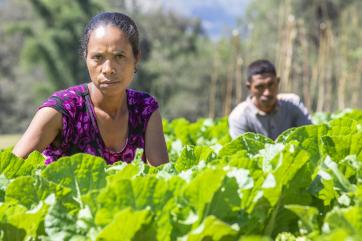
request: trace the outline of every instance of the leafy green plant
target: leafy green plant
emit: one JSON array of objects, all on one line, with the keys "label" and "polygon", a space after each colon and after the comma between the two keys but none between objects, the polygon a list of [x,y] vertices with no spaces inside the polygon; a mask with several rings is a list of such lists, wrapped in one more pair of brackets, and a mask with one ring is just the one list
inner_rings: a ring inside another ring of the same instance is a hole
[{"label": "leafy green plant", "polygon": [[3,240],[159,240],[174,241],[213,240],[217,241],[236,240],[296,240],[300,238],[307,240],[360,240],[362,227],[362,180],[361,163],[362,157],[361,120],[357,111],[356,118],[350,113],[324,123],[291,129],[282,134],[275,142],[261,135],[248,133],[231,142],[227,132],[225,119],[211,121],[205,119],[191,124],[182,119],[164,123],[168,145],[171,154],[171,161],[159,167],[151,167],[140,160],[140,154],[130,165],[120,162],[108,167],[101,158],[85,154],[64,157],[45,167],[41,153],[34,152],[25,160],[16,157],[8,150],[0,151],[0,234]]}]

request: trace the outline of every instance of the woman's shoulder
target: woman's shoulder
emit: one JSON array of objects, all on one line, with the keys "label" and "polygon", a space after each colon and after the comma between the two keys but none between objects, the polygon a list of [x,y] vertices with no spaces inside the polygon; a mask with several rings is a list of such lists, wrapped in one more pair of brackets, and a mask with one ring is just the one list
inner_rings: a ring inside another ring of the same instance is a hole
[{"label": "woman's shoulder", "polygon": [[83,96],[87,94],[88,93],[88,89],[85,83],[80,85],[72,86],[66,89],[55,91],[52,96],[55,96],[64,99],[75,98]]},{"label": "woman's shoulder", "polygon": [[85,84],[81,84],[83,85],[78,85],[70,87],[66,89],[60,90],[55,92],[46,100],[43,103],[39,108],[39,109],[43,107],[50,107],[54,108],[64,114],[67,114],[76,112],[76,110],[84,105],[84,97],[88,92],[88,90]]},{"label": "woman's shoulder", "polygon": [[127,89],[128,106],[130,114],[130,120],[131,126],[133,126],[140,130],[145,131],[148,121],[150,118],[153,112],[157,110],[159,106],[158,103],[155,98],[151,95],[145,92],[133,90],[131,89]]},{"label": "woman's shoulder", "polygon": [[140,107],[153,106],[157,106],[158,108],[158,103],[155,97],[146,92],[131,89],[127,89],[127,94],[128,104],[133,107]]}]

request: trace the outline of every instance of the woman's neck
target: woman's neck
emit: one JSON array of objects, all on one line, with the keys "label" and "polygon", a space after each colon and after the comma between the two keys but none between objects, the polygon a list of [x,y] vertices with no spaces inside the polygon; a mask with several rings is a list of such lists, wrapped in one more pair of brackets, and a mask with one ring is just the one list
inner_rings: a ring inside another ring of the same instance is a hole
[{"label": "woman's neck", "polygon": [[119,95],[108,96],[103,94],[92,82],[88,86],[89,91],[91,99],[95,109],[99,110],[105,114],[109,114],[108,115],[110,118],[115,119],[124,113],[128,111],[126,91]]}]

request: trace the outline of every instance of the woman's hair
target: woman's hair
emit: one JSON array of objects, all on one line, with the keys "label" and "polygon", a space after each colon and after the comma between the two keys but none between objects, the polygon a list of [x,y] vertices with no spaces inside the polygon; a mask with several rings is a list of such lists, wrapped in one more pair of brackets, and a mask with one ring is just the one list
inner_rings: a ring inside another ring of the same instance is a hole
[{"label": "woman's hair", "polygon": [[93,30],[100,26],[111,25],[117,27],[124,33],[125,33],[132,47],[132,50],[135,57],[139,54],[139,35],[137,27],[134,21],[128,16],[124,14],[116,12],[104,12],[96,15],[89,21],[84,30],[83,35],[81,41],[81,47],[80,52],[83,58],[86,58],[87,54],[88,44],[90,36]]}]

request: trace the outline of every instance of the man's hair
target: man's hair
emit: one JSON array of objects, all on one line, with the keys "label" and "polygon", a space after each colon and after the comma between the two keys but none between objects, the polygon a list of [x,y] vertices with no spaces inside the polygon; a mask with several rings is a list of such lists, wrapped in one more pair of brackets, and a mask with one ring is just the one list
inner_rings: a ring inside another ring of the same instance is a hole
[{"label": "man's hair", "polygon": [[85,27],[81,41],[81,47],[80,51],[82,56],[86,59],[89,38],[93,30],[102,25],[106,26],[107,25],[111,25],[116,27],[120,29],[127,37],[131,45],[134,56],[137,56],[139,52],[139,35],[137,27],[134,21],[128,16],[122,13],[116,12],[104,12],[98,14],[91,19]]},{"label": "man's hair", "polygon": [[272,74],[276,76],[276,72],[275,67],[269,60],[261,59],[262,60],[257,60],[249,64],[249,65],[247,68],[247,81],[250,83],[252,81],[252,77],[253,75],[264,74]]}]

